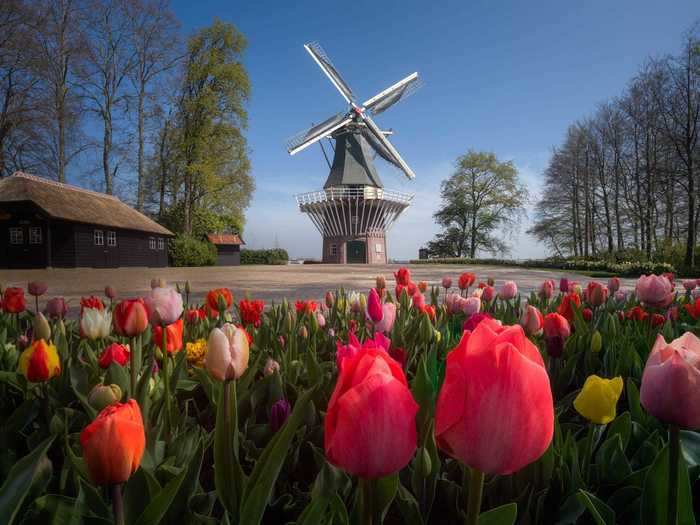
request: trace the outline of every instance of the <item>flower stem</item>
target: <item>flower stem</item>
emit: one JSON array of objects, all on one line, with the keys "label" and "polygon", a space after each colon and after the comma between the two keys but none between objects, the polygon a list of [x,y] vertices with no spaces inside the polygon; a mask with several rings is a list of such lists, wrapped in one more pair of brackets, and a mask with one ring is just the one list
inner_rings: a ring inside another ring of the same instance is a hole
[{"label": "flower stem", "polygon": [[136,351],[137,338],[133,336],[131,340],[130,359],[130,389],[128,398],[134,398],[136,395],[136,389],[135,391],[136,383],[136,355],[135,357]]},{"label": "flower stem", "polygon": [[591,462],[594,428],[594,424],[590,423],[587,430],[585,448],[583,462],[583,473],[584,481],[587,486],[589,482],[590,462]]},{"label": "flower stem", "polygon": [[112,496],[112,500],[114,516],[114,521],[115,525],[124,525],[124,515],[122,493],[121,488],[121,484],[116,484],[111,486]]},{"label": "flower stem", "polygon": [[360,478],[358,481],[359,486],[362,491],[362,525],[373,525],[373,499],[372,482],[368,479]]},{"label": "flower stem", "polygon": [[468,496],[468,504],[465,522],[465,525],[477,525],[482,501],[483,486],[484,480],[484,473],[475,468],[471,468],[471,474],[469,479]]},{"label": "flower stem", "polygon": [[169,366],[169,355],[167,349],[167,325],[162,325],[162,330],[163,334],[162,339],[163,368],[164,388],[164,394],[165,398],[164,401],[166,429],[166,436],[169,436],[171,431],[171,410],[170,389]]},{"label": "flower stem", "polygon": [[668,496],[668,512],[667,525],[677,525],[678,521],[678,495],[679,461],[681,461],[680,452],[680,436],[679,427],[675,425],[669,425],[669,473]]}]

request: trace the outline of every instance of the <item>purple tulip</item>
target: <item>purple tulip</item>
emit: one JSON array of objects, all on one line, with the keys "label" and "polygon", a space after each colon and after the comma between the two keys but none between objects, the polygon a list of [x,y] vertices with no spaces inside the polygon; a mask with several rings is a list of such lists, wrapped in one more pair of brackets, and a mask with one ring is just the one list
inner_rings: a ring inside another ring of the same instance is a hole
[{"label": "purple tulip", "polygon": [[285,399],[280,399],[272,405],[270,413],[269,424],[275,434],[284,424],[290,415],[291,409],[289,402]]}]

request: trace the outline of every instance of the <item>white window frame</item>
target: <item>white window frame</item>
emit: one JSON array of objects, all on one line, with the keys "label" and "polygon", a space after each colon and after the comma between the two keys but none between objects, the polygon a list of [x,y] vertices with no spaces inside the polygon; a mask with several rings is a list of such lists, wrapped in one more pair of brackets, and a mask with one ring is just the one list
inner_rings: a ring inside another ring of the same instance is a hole
[{"label": "white window frame", "polygon": [[330,255],[334,256],[337,255],[337,245],[336,243],[332,243],[330,246]]},{"label": "white window frame", "polygon": [[165,248],[165,243],[163,238],[158,238],[158,250],[164,250]]},{"label": "white window frame", "polygon": [[29,242],[30,245],[40,245],[43,243],[42,228],[40,227],[34,226],[28,228],[28,232]]},{"label": "white window frame", "polygon": [[107,231],[107,245],[111,247],[116,247],[117,245],[117,239],[116,232],[114,231]]},{"label": "white window frame", "polygon": [[380,243],[375,243],[375,253],[382,253],[382,244]]},{"label": "white window frame", "polygon": [[10,243],[12,245],[20,245],[24,244],[24,240],[23,229],[22,227],[9,227]]},{"label": "white window frame", "polygon": [[154,237],[149,237],[149,249],[154,250],[156,249],[156,238]]},{"label": "white window frame", "polygon": [[104,246],[104,232],[103,230],[95,229],[93,235],[93,239],[95,247],[96,246]]}]

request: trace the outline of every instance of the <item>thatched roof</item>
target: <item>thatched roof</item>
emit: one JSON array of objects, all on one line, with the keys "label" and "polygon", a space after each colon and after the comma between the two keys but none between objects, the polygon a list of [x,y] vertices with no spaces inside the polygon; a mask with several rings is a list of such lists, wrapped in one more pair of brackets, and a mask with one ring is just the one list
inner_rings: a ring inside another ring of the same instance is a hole
[{"label": "thatched roof", "polygon": [[142,231],[170,236],[174,234],[148,217],[129,206],[113,196],[57,182],[17,171],[12,177],[0,178],[0,202],[13,202],[30,201],[39,207],[51,218],[89,224],[94,224],[122,229]]},{"label": "thatched roof", "polygon": [[216,245],[238,245],[245,244],[238,234],[207,234],[207,237],[210,242]]}]

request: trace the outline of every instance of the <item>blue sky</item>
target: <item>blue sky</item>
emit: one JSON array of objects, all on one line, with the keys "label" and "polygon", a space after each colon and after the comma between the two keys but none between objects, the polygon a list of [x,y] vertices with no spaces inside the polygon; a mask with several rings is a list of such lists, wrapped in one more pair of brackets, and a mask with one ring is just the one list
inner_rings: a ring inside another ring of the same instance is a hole
[{"label": "blue sky", "polygon": [[[680,47],[683,32],[700,16],[700,3],[695,0],[659,1],[629,0],[601,1],[473,2],[365,1],[343,2],[217,1],[198,2],[175,0],[173,7],[186,33],[211,22],[214,16],[232,22],[248,37],[249,45],[245,60],[252,83],[248,136],[257,188],[248,214],[244,236],[250,248],[272,247],[276,243],[295,256],[320,257],[320,236],[308,218],[297,211],[292,194],[320,189],[329,171],[317,145],[291,157],[286,154],[284,142],[298,131],[345,108],[343,100],[302,47],[306,41],[319,41],[360,100],[366,99],[416,70],[426,83],[416,94],[376,118],[380,126],[396,130],[392,141],[418,176],[413,182],[378,159],[377,164],[386,187],[416,193],[413,206],[400,217],[389,235],[389,255],[401,259],[416,258],[418,249],[438,231],[431,217],[439,203],[439,183],[450,174],[455,158],[470,149],[494,151],[500,158],[514,161],[535,199],[539,194],[541,175],[552,147],[560,142],[568,125],[592,112],[598,103],[621,92],[647,57],[674,52]],[[544,248],[525,233],[526,223],[512,240],[514,258],[545,256]]]}]

